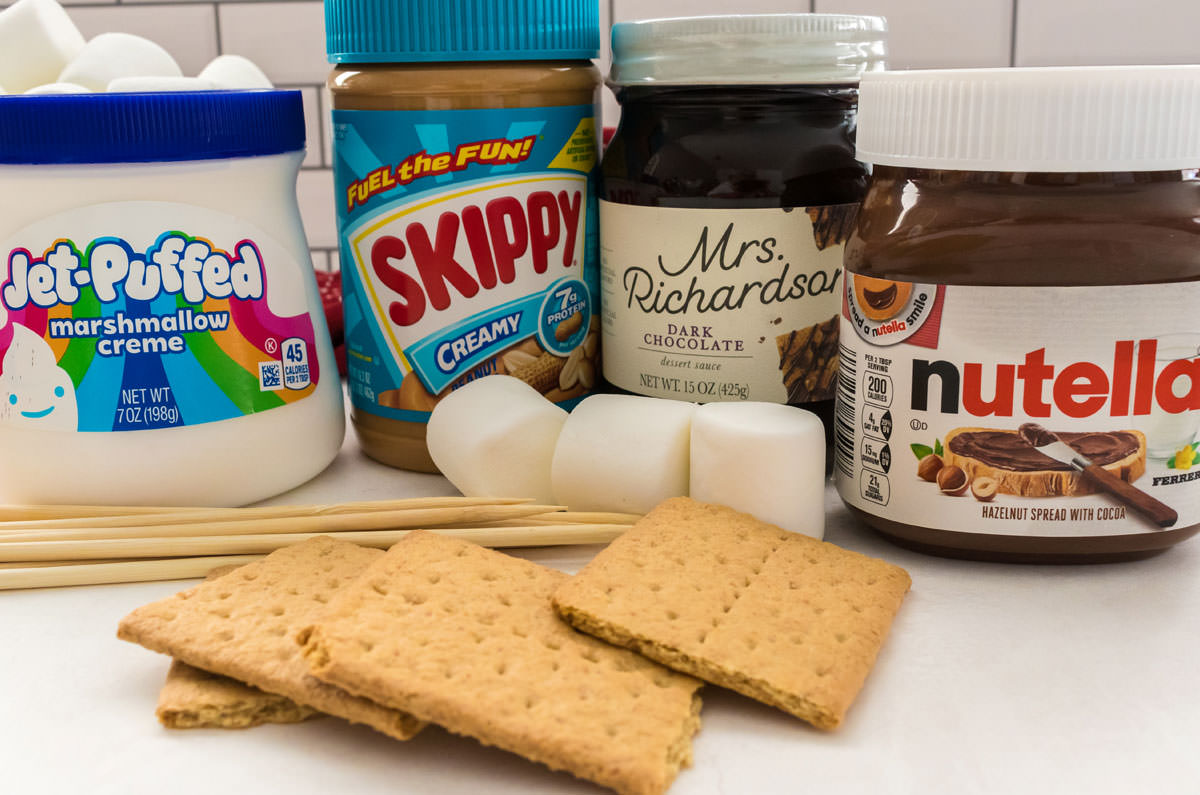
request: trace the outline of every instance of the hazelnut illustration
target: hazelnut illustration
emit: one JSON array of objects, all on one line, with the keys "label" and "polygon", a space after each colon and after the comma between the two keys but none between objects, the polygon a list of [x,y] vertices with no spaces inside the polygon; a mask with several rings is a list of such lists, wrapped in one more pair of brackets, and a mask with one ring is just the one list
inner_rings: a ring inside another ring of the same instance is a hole
[{"label": "hazelnut illustration", "polygon": [[938,486],[942,493],[948,496],[961,496],[967,491],[969,480],[965,472],[958,466],[951,465],[942,467],[937,473],[936,480]]},{"label": "hazelnut illustration", "polygon": [[943,469],[944,464],[942,459],[939,455],[930,453],[918,461],[917,475],[922,479],[929,482],[936,482],[939,471]]},{"label": "hazelnut illustration", "polygon": [[971,490],[972,494],[978,501],[985,502],[991,501],[995,496],[998,491],[998,483],[996,479],[990,477],[982,476],[974,479],[971,484]]}]

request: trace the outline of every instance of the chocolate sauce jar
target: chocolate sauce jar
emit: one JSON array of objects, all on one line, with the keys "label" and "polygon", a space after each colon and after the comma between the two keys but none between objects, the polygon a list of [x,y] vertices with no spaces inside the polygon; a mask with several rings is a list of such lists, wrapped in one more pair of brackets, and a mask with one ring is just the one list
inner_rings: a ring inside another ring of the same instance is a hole
[{"label": "chocolate sauce jar", "polygon": [[845,254],[835,472],[840,495],[855,515],[904,546],[955,557],[1038,562],[1085,562],[1142,557],[1162,550],[1200,531],[1200,152],[1200,66],[1170,66],[897,72],[863,77],[857,156],[874,166],[870,188]]},{"label": "chocolate sauce jar", "polygon": [[600,209],[603,376],[612,386],[631,393],[698,402],[754,400],[799,405],[817,412],[830,430],[837,365],[837,319],[841,298],[841,255],[867,184],[868,169],[853,156],[858,81],[865,72],[884,68],[886,27],[882,18],[842,15],[782,14],[750,16],[719,16],[618,23],[613,26],[613,67],[609,82],[623,108],[620,124],[603,160]]}]

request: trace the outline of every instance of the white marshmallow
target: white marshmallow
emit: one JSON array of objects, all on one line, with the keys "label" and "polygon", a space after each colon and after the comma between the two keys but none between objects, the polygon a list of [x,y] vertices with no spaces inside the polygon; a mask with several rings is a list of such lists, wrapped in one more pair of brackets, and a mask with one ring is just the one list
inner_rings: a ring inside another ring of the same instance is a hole
[{"label": "white marshmallow", "polygon": [[20,0],[0,13],[0,81],[11,93],[21,93],[35,86],[53,82],[64,67],[83,49],[85,40],[65,11],[55,0]]},{"label": "white marshmallow", "polygon": [[723,504],[790,531],[822,539],[824,534],[825,436],[823,424],[816,415],[802,409],[779,404],[749,402],[745,403],[709,403],[697,409],[691,425],[690,496],[699,501]]},{"label": "white marshmallow", "polygon": [[217,87],[223,89],[273,89],[273,83],[256,64],[243,56],[228,54],[219,56],[212,61],[200,72],[199,77],[210,81]]},{"label": "white marshmallow", "polygon": [[215,90],[217,86],[210,81],[196,77],[135,76],[117,78],[108,83],[107,92],[165,92]]},{"label": "white marshmallow", "polygon": [[552,502],[550,471],[556,442],[568,414],[523,381],[510,376],[492,375],[474,381],[450,393],[435,406],[427,424],[427,442],[430,455],[442,474],[466,496],[529,497],[544,503]]},{"label": "white marshmallow", "polygon": [[663,500],[688,494],[689,425],[696,408],[694,404],[647,397],[601,394],[586,398],[572,412],[562,430],[553,459],[552,479],[555,501],[574,510],[646,513]]},{"label": "white marshmallow", "polygon": [[82,93],[91,93],[89,89],[83,86],[77,84],[56,82],[38,86],[31,88],[24,92],[27,95],[67,94]]},{"label": "white marshmallow", "polygon": [[157,44],[145,38],[125,33],[103,33],[90,40],[72,61],[63,69],[58,78],[59,82],[71,82],[83,85],[94,91],[104,91],[112,80],[122,77],[182,77],[182,70],[166,50]]}]

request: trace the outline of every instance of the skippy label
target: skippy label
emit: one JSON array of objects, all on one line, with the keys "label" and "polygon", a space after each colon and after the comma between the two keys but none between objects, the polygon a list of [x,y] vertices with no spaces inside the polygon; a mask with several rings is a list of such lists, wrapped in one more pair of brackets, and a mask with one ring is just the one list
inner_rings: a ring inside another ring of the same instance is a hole
[{"label": "skippy label", "polygon": [[198,207],[155,202],[125,202],[82,208],[40,221],[5,240],[0,285],[0,425],[62,431],[132,431],[192,425],[240,417],[297,402],[313,393],[319,377],[313,322],[308,312],[299,262],[279,244],[231,216]]},{"label": "skippy label", "polygon": [[[836,476],[839,493],[850,504],[870,514],[901,523],[949,531],[1032,537],[1109,536],[1159,532],[1160,528],[1121,501],[1093,485],[1069,459],[1078,455],[1106,468],[1179,513],[1176,528],[1200,523],[1200,338],[1194,320],[1200,285],[1193,283],[1106,287],[977,287],[903,282],[847,274],[842,306],[839,386],[836,411]],[[925,471],[932,476],[938,462],[964,470],[948,490],[917,476],[919,462],[929,457]],[[1029,422],[1056,434],[1072,455],[1025,431]]]},{"label": "skippy label", "polygon": [[[588,334],[598,288],[595,210],[591,181],[597,155],[592,106],[487,110],[431,111],[334,111],[335,169],[345,304],[350,393],[356,407],[395,420],[423,422],[437,397],[478,377],[498,372],[522,375],[505,353],[518,347],[524,361],[542,358],[559,370]],[[549,390],[560,403],[582,395],[582,387]]]}]

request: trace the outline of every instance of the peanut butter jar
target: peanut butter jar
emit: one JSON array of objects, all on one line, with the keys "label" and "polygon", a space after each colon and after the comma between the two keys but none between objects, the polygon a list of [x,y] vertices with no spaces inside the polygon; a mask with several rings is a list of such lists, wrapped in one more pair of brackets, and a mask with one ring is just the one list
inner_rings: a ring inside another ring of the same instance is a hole
[{"label": "peanut butter jar", "polygon": [[857,156],[874,167],[871,183],[845,256],[835,470],[839,494],[855,515],[902,545],[948,556],[1027,562],[1087,562],[1145,557],[1196,534],[1200,527],[1200,142],[1200,66],[1170,66],[894,72],[863,76]]},{"label": "peanut butter jar", "polygon": [[592,389],[598,366],[598,331],[591,322],[598,298],[597,234],[594,176],[598,155],[595,118],[600,79],[589,59],[598,55],[599,20],[597,0],[497,0],[453,5],[436,0],[328,0],[325,7],[332,101],[334,174],[345,303],[351,420],[366,455],[401,469],[436,472],[425,445],[425,425],[432,408],[449,392],[486,374],[509,374],[527,381],[552,401],[569,408]]}]

